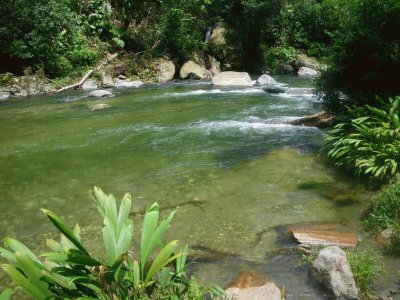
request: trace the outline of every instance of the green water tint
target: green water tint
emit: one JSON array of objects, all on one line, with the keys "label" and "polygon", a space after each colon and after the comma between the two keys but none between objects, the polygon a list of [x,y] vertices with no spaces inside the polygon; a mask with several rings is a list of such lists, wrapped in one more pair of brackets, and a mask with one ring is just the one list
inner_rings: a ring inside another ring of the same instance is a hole
[{"label": "green water tint", "polygon": [[[52,97],[24,99],[0,103],[0,237],[13,236],[35,244],[44,235],[51,232],[51,227],[38,209],[44,207],[57,212],[72,225],[77,221],[81,226],[87,243],[97,244],[96,232],[101,224],[90,196],[94,184],[119,197],[126,192],[132,192],[135,197],[132,213],[137,225],[145,206],[157,200],[166,213],[177,206],[177,213],[168,237],[208,251],[231,254],[253,262],[262,262],[266,255],[281,248],[277,226],[315,222],[335,222],[347,230],[359,230],[360,205],[352,202],[339,206],[317,188],[303,189],[300,183],[311,182],[340,188],[344,193],[353,187],[316,155],[323,134],[319,129],[284,125],[285,121],[319,111],[321,105],[309,95],[269,95],[257,88],[243,89],[214,89],[207,83],[174,83],[166,85],[149,85],[139,89],[115,90],[116,97],[112,99],[93,100],[86,97],[87,92],[72,92]],[[308,87],[310,82],[292,77],[278,78],[293,87]],[[113,107],[105,111],[90,111],[88,106],[95,103],[108,103]]]}]

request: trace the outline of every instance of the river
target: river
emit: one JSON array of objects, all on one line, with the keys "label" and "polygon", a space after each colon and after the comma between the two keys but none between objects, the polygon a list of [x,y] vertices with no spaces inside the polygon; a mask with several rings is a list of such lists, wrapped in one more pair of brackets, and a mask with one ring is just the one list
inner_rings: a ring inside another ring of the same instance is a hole
[{"label": "river", "polygon": [[[354,192],[354,186],[344,174],[340,174],[317,154],[322,142],[323,132],[318,128],[286,125],[286,121],[319,111],[322,106],[309,90],[312,84],[309,80],[290,76],[283,76],[276,79],[294,89],[290,93],[270,95],[258,87],[221,89],[212,87],[210,82],[174,82],[162,85],[146,85],[137,89],[115,89],[116,98],[97,100],[89,99],[85,91],[74,91],[54,96],[29,98],[0,102],[0,238],[11,236],[22,240],[35,249],[43,248],[43,239],[54,234],[54,230],[38,209],[43,207],[52,210],[62,216],[71,227],[76,221],[82,226],[84,243],[101,255],[100,236],[101,221],[91,198],[94,185],[119,198],[127,191],[134,195],[132,213],[135,221],[137,241],[143,211],[148,204],[158,201],[165,214],[178,210],[166,239],[179,239],[182,245],[187,243],[192,249],[190,270],[206,283],[214,282],[223,286],[242,271],[254,269],[265,272],[280,286],[286,286],[287,299],[324,299],[324,295],[314,285],[304,267],[299,267],[300,256],[292,251],[293,244],[283,234],[287,226],[309,224],[332,224],[337,228],[360,233],[360,204],[354,201],[334,202],[335,195]],[[88,106],[99,102],[111,104],[113,108],[103,111],[91,111]],[[304,189],[308,184],[319,188]]]}]

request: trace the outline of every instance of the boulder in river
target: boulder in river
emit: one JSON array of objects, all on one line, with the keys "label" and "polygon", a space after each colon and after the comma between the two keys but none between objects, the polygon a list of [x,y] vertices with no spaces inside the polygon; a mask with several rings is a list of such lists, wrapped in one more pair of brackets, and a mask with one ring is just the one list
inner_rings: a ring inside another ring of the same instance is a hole
[{"label": "boulder in river", "polygon": [[257,83],[261,85],[276,85],[277,83],[274,78],[273,79],[270,75],[264,74],[262,75],[257,79]]},{"label": "boulder in river", "polygon": [[98,85],[96,81],[92,79],[87,79],[82,85],[82,87],[81,85],[82,90],[93,90],[98,88]]},{"label": "boulder in river", "polygon": [[245,272],[243,273],[233,281],[225,291],[226,295],[228,299],[245,300],[265,299],[266,300],[282,300],[282,294],[280,289],[274,283],[270,281],[266,275],[255,271],[251,271],[249,272]]},{"label": "boulder in river", "polygon": [[337,231],[333,231],[314,229],[292,229],[291,233],[292,233],[296,241],[300,244],[316,246],[339,246],[345,248],[355,248],[357,244],[358,240],[356,235],[352,233],[345,233]]},{"label": "boulder in river", "polygon": [[320,75],[320,72],[316,70],[306,67],[302,67],[297,71],[298,76],[307,77],[315,77]]},{"label": "boulder in river", "polygon": [[91,111],[96,111],[108,109],[112,107],[111,105],[103,103],[98,103],[93,105],[92,105],[89,107]]},{"label": "boulder in river", "polygon": [[217,59],[210,55],[208,55],[207,60],[207,67],[210,72],[211,72],[212,76],[214,76],[222,72],[221,71],[220,63]]},{"label": "boulder in river", "polygon": [[159,59],[158,68],[158,82],[161,83],[165,83],[172,80],[174,78],[176,69],[174,64],[172,61],[162,58]]},{"label": "boulder in river", "polygon": [[114,82],[111,73],[106,70],[103,70],[101,73],[102,87],[106,88],[113,87],[114,87]]},{"label": "boulder in river", "polygon": [[320,70],[325,68],[325,66],[319,62],[316,58],[310,57],[305,54],[298,54],[296,58],[294,64],[295,68],[298,70],[303,67],[309,68],[315,70]]},{"label": "boulder in river", "polygon": [[143,83],[142,81],[137,81],[123,80],[117,79],[115,83],[115,87],[118,88],[135,88],[139,87],[144,84]]},{"label": "boulder in river", "polygon": [[227,72],[222,72],[213,77],[212,82],[213,85],[220,86],[253,86],[253,83],[248,73],[244,72],[225,71]]},{"label": "boulder in river", "polygon": [[207,78],[206,69],[204,66],[197,63],[191,60],[189,60],[181,67],[180,72],[180,78],[183,79],[205,79]]},{"label": "boulder in river", "polygon": [[315,127],[322,128],[328,126],[334,120],[335,116],[328,113],[324,111],[318,113],[300,118],[289,122],[288,123],[292,125],[301,125],[311,127]]},{"label": "boulder in river", "polygon": [[322,249],[319,253],[317,258],[312,265],[311,272],[316,281],[332,293],[334,299],[343,300],[354,300],[359,299],[358,292],[352,272],[345,252],[338,247],[333,246]]},{"label": "boulder in river", "polygon": [[103,98],[110,98],[115,96],[114,94],[109,91],[105,90],[95,90],[91,92],[90,92],[88,96],[88,97]]}]

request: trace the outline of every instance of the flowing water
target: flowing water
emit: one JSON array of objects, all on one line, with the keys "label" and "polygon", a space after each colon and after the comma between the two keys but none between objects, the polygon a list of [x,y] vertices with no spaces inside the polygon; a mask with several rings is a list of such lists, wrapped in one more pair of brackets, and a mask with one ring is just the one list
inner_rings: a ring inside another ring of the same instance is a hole
[{"label": "flowing water", "polygon": [[[281,77],[277,79],[293,88],[284,94],[269,95],[257,87],[243,89],[216,89],[208,82],[178,82],[162,85],[147,85],[139,89],[114,90],[116,98],[99,100],[87,99],[87,92],[72,92],[52,97],[28,98],[0,103],[0,238],[11,236],[19,238],[33,247],[41,248],[44,237],[55,233],[38,208],[45,207],[58,213],[72,226],[76,221],[82,226],[84,242],[99,252],[99,230],[101,222],[91,198],[93,185],[98,186],[120,198],[127,191],[134,195],[132,214],[139,231],[141,214],[147,205],[157,201],[165,214],[177,210],[167,238],[179,240],[193,249],[191,269],[206,283],[215,282],[223,286],[241,271],[254,269],[266,272],[281,286],[286,286],[288,299],[323,299],[324,295],[316,289],[304,268],[298,267],[299,256],[290,252],[290,244],[282,235],[286,226],[304,224],[333,224],[348,231],[359,232],[360,205],[351,201],[339,204],[332,200],[332,194],[346,193],[353,185],[317,155],[324,134],[318,128],[286,125],[286,121],[319,111],[320,105],[309,89],[311,81],[292,77]],[[99,102],[111,104],[113,108],[103,111],[91,111],[88,106]],[[323,188],[305,189],[299,187],[310,182]]]}]

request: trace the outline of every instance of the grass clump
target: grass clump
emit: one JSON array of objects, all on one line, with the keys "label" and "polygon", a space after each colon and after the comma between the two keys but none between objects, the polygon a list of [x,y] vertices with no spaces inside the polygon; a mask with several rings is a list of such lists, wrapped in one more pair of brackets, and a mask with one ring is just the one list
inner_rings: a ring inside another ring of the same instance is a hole
[{"label": "grass clump", "polygon": [[395,229],[400,227],[400,180],[399,175],[396,180],[391,184],[384,187],[382,191],[370,200],[365,209],[363,215],[363,224],[365,229],[369,232],[375,235],[387,228],[391,227]]},{"label": "grass clump", "polygon": [[378,251],[371,249],[365,249],[361,250],[347,251],[347,257],[357,286],[362,299],[369,299],[373,298],[373,285],[376,281],[384,272],[384,263],[383,258]]}]

